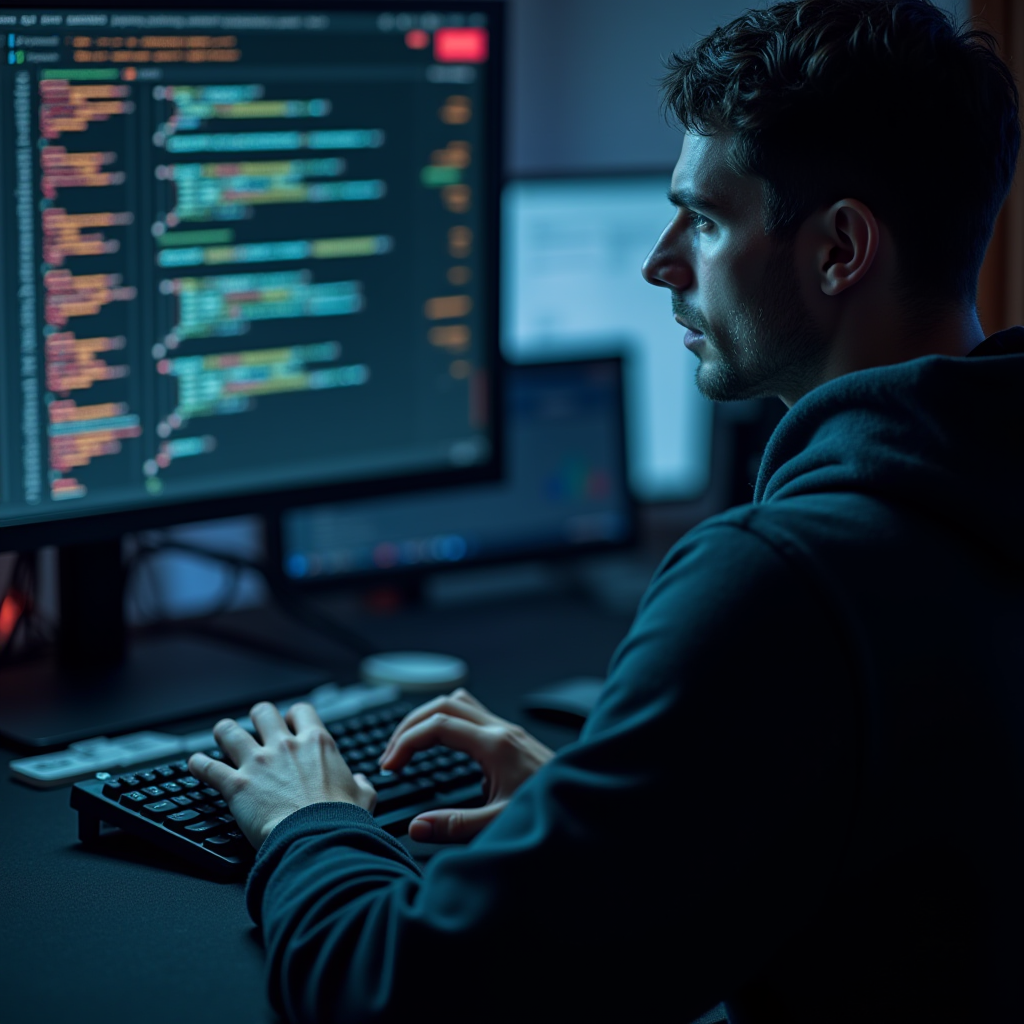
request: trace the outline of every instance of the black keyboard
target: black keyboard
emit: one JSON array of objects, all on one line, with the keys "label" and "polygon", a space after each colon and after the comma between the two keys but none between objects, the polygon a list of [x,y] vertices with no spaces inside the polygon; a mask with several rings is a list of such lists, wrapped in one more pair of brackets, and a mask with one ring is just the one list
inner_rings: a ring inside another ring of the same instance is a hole
[{"label": "black keyboard", "polygon": [[[76,783],[71,790],[71,807],[78,811],[79,839],[87,844],[99,840],[102,822],[135,834],[196,865],[213,877],[231,880],[245,875],[256,853],[244,837],[219,793],[190,775],[185,759],[116,776],[101,771],[95,778]],[[398,702],[326,724],[351,770],[365,773],[379,794],[374,814],[377,823],[392,834],[403,835],[410,820],[422,812],[444,806],[463,807],[478,806],[484,801],[481,767],[465,753],[440,746],[415,753],[407,766],[395,773],[381,773],[376,762],[397,723],[416,705]]]}]

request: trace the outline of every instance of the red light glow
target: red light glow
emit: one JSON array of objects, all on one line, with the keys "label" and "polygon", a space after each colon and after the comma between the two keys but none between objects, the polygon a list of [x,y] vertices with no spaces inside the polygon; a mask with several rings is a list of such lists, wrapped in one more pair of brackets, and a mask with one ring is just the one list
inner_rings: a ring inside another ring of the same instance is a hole
[{"label": "red light glow", "polygon": [[434,59],[440,63],[484,63],[489,57],[489,34],[487,29],[478,27],[466,27],[464,28],[444,28],[437,30],[434,36]]}]

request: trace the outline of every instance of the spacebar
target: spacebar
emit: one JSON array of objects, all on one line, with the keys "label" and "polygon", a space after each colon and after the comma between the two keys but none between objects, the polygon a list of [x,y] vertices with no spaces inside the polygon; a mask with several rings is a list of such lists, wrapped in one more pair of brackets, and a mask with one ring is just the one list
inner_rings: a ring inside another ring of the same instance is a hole
[{"label": "spacebar", "polygon": [[390,807],[382,811],[379,805],[375,808],[374,815],[378,825],[391,834],[404,835],[409,821],[421,813],[441,807],[467,807],[480,806],[484,801],[483,787],[478,781],[457,790],[438,796],[429,797],[398,808]]},{"label": "spacebar", "polygon": [[381,790],[378,797],[375,813],[384,813],[393,809],[412,803],[430,799],[434,796],[434,789],[432,785],[428,787],[406,782]]}]

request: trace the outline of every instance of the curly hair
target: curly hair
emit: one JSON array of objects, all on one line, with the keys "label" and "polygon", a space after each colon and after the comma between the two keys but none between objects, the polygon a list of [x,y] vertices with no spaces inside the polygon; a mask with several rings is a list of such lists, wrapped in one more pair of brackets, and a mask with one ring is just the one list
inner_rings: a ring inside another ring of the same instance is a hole
[{"label": "curly hair", "polygon": [[737,173],[762,180],[766,234],[790,240],[807,215],[842,198],[859,198],[891,231],[897,248],[898,286],[904,298],[922,310],[939,303],[974,303],[981,266],[997,215],[1012,182],[1021,136],[1018,88],[990,33],[960,25],[929,0],[787,0],[764,9],[751,10],[670,58],[662,81],[665,111],[689,133],[730,136],[728,164]]}]

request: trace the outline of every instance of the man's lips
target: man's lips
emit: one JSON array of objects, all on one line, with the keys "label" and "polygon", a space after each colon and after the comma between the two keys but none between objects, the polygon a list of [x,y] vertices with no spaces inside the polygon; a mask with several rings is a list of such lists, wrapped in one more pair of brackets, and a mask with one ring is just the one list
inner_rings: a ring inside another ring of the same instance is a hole
[{"label": "man's lips", "polygon": [[695,328],[676,315],[674,318],[676,322],[686,329],[689,332],[695,335],[703,335],[703,332]]},{"label": "man's lips", "polygon": [[683,341],[685,346],[691,350],[697,347],[703,340],[703,333],[694,329],[679,317],[675,317],[676,320],[685,330]]}]

